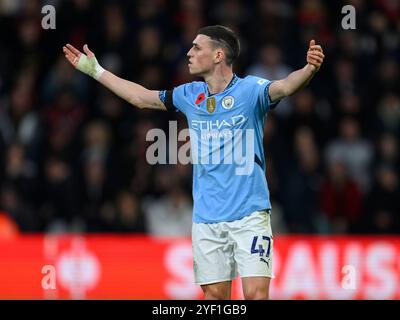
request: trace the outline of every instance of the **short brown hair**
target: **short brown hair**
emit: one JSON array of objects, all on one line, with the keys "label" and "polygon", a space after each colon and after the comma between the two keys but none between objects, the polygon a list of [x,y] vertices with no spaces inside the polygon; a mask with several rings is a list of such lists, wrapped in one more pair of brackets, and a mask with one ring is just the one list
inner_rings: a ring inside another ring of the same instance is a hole
[{"label": "short brown hair", "polygon": [[240,43],[238,38],[232,30],[224,26],[218,25],[208,26],[202,28],[198,30],[198,34],[202,34],[210,37],[214,41],[218,42],[224,50],[226,57],[226,61],[227,65],[232,65],[239,55],[240,51]]}]

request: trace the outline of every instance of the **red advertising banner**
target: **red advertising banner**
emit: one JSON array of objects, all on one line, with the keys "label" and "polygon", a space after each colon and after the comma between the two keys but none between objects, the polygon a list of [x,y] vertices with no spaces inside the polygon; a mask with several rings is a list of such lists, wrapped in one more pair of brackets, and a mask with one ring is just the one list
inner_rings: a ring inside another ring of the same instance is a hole
[{"label": "red advertising banner", "polygon": [[[192,251],[190,239],[159,239],[141,236],[87,236],[41,236],[24,236],[8,240],[0,240],[0,299],[202,299],[201,289],[194,284],[192,264]],[[271,299],[400,299],[400,237],[292,236],[275,236],[273,262],[275,277],[271,283]],[[233,299],[242,299],[240,279],[233,281]]]}]

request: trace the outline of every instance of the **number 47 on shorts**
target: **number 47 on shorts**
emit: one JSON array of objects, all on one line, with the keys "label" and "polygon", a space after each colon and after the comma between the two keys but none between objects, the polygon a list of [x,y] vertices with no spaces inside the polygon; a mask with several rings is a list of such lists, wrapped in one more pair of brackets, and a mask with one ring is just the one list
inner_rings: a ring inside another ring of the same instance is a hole
[{"label": "number 47 on shorts", "polygon": [[[268,257],[269,257],[270,253],[271,243],[271,238],[268,236],[262,236],[262,240],[259,241],[259,237],[258,236],[254,236],[251,248],[251,254],[255,254],[258,253],[260,257],[263,257],[265,252],[265,256]],[[264,244],[264,240],[266,244],[265,250],[263,244]]]}]

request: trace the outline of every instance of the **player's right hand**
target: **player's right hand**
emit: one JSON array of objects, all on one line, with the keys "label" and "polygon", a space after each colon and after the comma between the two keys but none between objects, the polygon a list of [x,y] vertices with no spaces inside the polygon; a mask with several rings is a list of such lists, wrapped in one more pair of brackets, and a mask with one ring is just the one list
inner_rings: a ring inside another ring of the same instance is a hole
[{"label": "player's right hand", "polygon": [[63,47],[63,51],[67,60],[77,69],[90,76],[97,80],[99,79],[104,70],[100,65],[97,60],[93,52],[91,52],[86,44],[84,45],[83,49],[85,53],[83,53],[68,43],[67,45]]},{"label": "player's right hand", "polygon": [[321,46],[315,44],[315,40],[312,39],[310,42],[309,47],[307,54],[307,60],[306,58],[308,65],[309,65],[313,66],[315,71],[319,70],[324,60],[325,56],[324,54]]}]

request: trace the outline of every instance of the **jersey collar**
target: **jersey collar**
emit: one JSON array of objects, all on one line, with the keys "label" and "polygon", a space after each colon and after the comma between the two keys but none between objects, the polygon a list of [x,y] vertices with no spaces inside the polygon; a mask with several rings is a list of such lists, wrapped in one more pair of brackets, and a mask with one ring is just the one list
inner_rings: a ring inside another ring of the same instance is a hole
[{"label": "jersey collar", "polygon": [[[230,82],[226,88],[221,92],[220,93],[224,92],[230,88],[238,81],[239,77],[234,73],[232,78]],[[211,94],[210,94],[209,90],[207,85],[206,84],[207,96],[212,96],[216,94],[217,94],[219,93]]]}]

